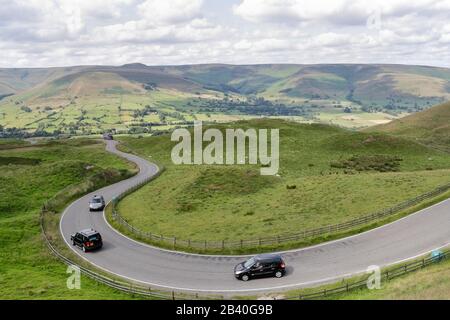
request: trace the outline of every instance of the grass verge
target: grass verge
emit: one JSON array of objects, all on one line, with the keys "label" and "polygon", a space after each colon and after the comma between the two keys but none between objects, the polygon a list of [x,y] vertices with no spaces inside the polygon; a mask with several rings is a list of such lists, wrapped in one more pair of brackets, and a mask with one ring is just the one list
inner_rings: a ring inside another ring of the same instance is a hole
[{"label": "grass verge", "polygon": [[357,227],[344,232],[334,233],[327,234],[319,237],[313,237],[305,239],[301,241],[296,241],[271,245],[267,245],[229,249],[216,249],[208,248],[203,250],[198,248],[176,245],[171,244],[165,241],[156,241],[148,238],[135,232],[132,232],[114,219],[112,213],[112,204],[108,205],[105,210],[107,220],[112,226],[120,232],[132,238],[145,243],[170,250],[184,251],[190,253],[210,254],[215,255],[230,255],[255,254],[268,252],[289,250],[302,248],[355,235],[364,232],[369,231],[382,226],[388,224],[436,204],[450,198],[450,190],[444,193],[431,199],[426,200],[412,207],[398,213],[375,222]]}]

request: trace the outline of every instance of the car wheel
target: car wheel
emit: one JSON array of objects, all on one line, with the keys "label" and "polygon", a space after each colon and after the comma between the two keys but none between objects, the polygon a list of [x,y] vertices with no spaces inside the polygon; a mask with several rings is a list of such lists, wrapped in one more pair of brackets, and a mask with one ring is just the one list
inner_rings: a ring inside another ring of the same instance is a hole
[{"label": "car wheel", "polygon": [[275,273],[275,277],[277,278],[281,278],[283,275],[284,274],[280,271],[278,271]]},{"label": "car wheel", "polygon": [[74,241],[72,241],[72,245],[75,246],[76,245]]},{"label": "car wheel", "polygon": [[248,281],[249,280],[249,276],[246,274],[244,274],[241,278],[242,281]]}]

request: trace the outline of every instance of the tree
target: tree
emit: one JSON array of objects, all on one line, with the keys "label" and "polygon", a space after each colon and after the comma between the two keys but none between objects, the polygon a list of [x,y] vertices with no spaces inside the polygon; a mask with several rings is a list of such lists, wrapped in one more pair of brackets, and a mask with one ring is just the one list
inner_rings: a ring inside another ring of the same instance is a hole
[{"label": "tree", "polygon": [[29,113],[32,112],[31,108],[30,108],[26,106],[22,106],[20,109],[25,112]]}]

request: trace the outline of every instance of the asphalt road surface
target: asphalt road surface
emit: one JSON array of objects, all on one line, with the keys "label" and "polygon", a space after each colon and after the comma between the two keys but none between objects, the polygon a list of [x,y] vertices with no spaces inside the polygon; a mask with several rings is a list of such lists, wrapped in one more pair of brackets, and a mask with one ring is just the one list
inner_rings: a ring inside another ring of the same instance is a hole
[{"label": "asphalt road surface", "polygon": [[[312,286],[337,280],[353,275],[366,272],[368,267],[375,265],[382,267],[411,259],[439,248],[446,246],[450,243],[450,199],[442,202],[392,223],[361,234],[307,248],[281,252],[288,267],[286,276],[280,279],[274,278],[257,279],[246,282],[236,280],[233,275],[234,266],[239,262],[245,260],[245,256],[214,256],[190,254],[161,249],[137,242],[117,232],[106,221],[103,213],[89,213],[88,202],[94,194],[103,195],[108,202],[126,189],[157,173],[159,167],[137,156],[121,152],[116,149],[116,141],[107,141],[108,151],[134,162],[139,166],[140,172],[134,177],[96,191],[75,201],[65,210],[60,223],[60,230],[69,247],[86,260],[98,267],[123,278],[154,287],[183,291],[189,291],[201,293],[246,294],[276,291]],[[84,253],[78,248],[71,246],[70,235],[84,228],[93,228],[101,233],[104,240],[104,247],[100,251]]]}]

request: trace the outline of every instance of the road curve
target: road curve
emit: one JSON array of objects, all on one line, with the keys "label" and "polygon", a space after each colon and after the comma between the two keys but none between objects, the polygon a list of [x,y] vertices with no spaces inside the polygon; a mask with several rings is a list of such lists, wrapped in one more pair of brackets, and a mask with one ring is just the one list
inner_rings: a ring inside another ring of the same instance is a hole
[{"label": "road curve", "polygon": [[[365,272],[372,265],[385,266],[408,260],[450,244],[450,199],[442,202],[392,223],[361,234],[307,248],[282,252],[288,268],[288,274],[280,279],[273,278],[261,279],[244,282],[236,280],[233,276],[234,266],[245,258],[241,256],[214,256],[190,254],[161,249],[137,242],[119,233],[109,225],[102,213],[89,213],[88,202],[93,194],[102,194],[107,202],[124,191],[158,172],[158,167],[143,158],[116,150],[116,141],[107,141],[106,150],[137,164],[140,170],[136,176],[93,192],[75,201],[64,211],[60,223],[60,230],[68,246],[81,257],[99,268],[132,281],[163,289],[204,293],[237,294],[247,294],[305,287],[333,281],[352,275]],[[70,235],[82,229],[91,227],[100,232],[104,240],[104,248],[98,252],[84,253],[70,244]]]}]

